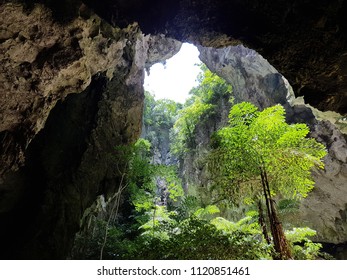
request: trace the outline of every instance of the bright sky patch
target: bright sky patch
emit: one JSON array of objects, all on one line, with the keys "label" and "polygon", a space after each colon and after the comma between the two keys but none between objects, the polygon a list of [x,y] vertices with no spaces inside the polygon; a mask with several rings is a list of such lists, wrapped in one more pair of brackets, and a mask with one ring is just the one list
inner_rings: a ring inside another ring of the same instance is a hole
[{"label": "bright sky patch", "polygon": [[184,103],[188,96],[190,89],[198,85],[196,78],[200,71],[200,67],[197,65],[202,62],[198,59],[199,54],[198,50],[193,44],[184,43],[182,46],[180,51],[174,56],[166,61],[165,65],[158,63],[154,65],[150,68],[150,75],[145,75],[144,89],[154,94],[156,99],[161,99],[165,98],[173,100],[177,102]]}]

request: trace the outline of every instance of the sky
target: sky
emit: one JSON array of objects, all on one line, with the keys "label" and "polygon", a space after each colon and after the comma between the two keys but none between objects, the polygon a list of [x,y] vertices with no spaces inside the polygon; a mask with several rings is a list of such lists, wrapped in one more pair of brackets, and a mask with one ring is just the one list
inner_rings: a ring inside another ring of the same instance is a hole
[{"label": "sky", "polygon": [[190,89],[198,85],[196,78],[201,69],[196,64],[202,63],[201,62],[198,57],[199,53],[196,47],[192,44],[184,43],[182,46],[180,51],[174,56],[166,61],[166,65],[159,63],[153,65],[150,69],[150,76],[145,75],[144,88],[148,91],[155,95],[155,99],[162,99],[164,98],[171,99],[177,102],[184,103],[188,96]]}]

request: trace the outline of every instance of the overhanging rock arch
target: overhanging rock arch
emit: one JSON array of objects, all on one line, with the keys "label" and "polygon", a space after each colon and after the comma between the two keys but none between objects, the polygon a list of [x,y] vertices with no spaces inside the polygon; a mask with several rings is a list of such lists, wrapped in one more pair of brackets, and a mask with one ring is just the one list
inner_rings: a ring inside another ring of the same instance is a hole
[{"label": "overhanging rock arch", "polygon": [[345,114],[347,110],[346,106],[347,90],[347,51],[347,24],[345,20],[347,13],[347,3],[343,1],[287,1],[277,0],[273,1],[235,0],[205,0],[201,1],[185,0],[178,1],[170,0],[163,5],[162,1],[156,0],[143,2],[135,0],[131,1],[113,1],[109,0],[101,1],[88,0],[84,2],[91,7],[103,18],[115,24],[125,25],[137,21],[144,33],[161,33],[181,41],[187,41],[207,47],[221,47],[242,42],[246,46],[256,50],[262,55],[281,73],[289,80],[297,95],[303,95],[308,102],[323,111],[330,110]]}]

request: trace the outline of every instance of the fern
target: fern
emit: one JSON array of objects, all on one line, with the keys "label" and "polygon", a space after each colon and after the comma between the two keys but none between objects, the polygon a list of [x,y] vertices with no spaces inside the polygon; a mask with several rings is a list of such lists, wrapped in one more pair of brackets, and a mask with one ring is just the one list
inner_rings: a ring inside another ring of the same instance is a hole
[{"label": "fern", "polygon": [[201,208],[194,212],[193,216],[194,216],[200,219],[205,219],[209,220],[215,214],[219,213],[220,211],[220,209],[215,205],[209,205],[204,208]]}]

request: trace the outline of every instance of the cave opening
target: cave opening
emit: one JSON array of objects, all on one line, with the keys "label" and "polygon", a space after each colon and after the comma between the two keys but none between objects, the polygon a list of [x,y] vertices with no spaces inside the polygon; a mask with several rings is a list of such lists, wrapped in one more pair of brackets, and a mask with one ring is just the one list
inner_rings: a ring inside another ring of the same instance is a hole
[{"label": "cave opening", "polygon": [[197,77],[201,71],[200,66],[202,62],[199,58],[199,51],[195,45],[187,43],[183,43],[178,53],[172,57],[162,62],[156,63],[146,70],[144,84],[144,89],[148,92],[154,95],[155,99],[169,99],[183,104],[187,98],[190,90],[198,84]]}]

